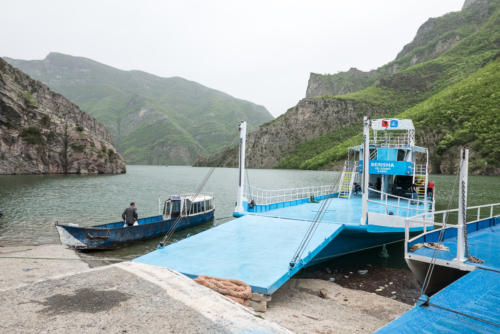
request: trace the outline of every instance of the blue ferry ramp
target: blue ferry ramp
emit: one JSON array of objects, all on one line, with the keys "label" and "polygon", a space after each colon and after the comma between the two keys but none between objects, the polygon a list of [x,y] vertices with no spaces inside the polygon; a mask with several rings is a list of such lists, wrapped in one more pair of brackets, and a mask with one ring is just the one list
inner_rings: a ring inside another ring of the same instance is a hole
[{"label": "blue ferry ramp", "polygon": [[310,261],[342,231],[344,224],[329,222],[319,222],[300,259],[292,269],[289,264],[312,221],[287,218],[247,215],[217,226],[209,230],[152,252],[133,260],[135,262],[171,268],[193,278],[202,275],[231,279],[237,279],[249,284],[254,292],[272,294]]},{"label": "blue ferry ramp", "polygon": [[491,270],[477,269],[464,276],[430,298],[428,306],[417,306],[401,317],[395,320],[376,332],[377,334],[394,333],[403,334],[426,333],[448,333],[452,334],[471,333],[500,333],[500,273]]},{"label": "blue ferry ramp", "polygon": [[[427,303],[420,303],[407,313],[380,329],[377,333],[405,333],[412,334],[417,332],[432,333],[500,333],[500,216],[477,220],[467,224],[469,251],[480,260],[473,261],[469,258],[464,264],[473,267],[471,271],[430,297]],[[445,249],[433,250],[425,247],[418,249],[412,253],[437,261],[442,261],[452,263],[457,253],[457,232],[453,225],[445,230],[441,244],[447,247]],[[436,230],[414,239],[411,243],[407,243],[407,248],[417,243],[430,242],[439,242],[440,231]],[[489,215],[493,215],[492,208]]]}]

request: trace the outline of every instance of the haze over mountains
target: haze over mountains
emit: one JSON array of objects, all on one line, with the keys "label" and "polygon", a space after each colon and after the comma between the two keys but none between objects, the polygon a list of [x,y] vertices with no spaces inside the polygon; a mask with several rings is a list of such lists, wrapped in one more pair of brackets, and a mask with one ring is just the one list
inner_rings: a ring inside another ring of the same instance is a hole
[{"label": "haze over mountains", "polygon": [[[385,117],[412,118],[415,124],[418,144],[429,148],[433,173],[455,173],[459,148],[466,146],[471,149],[471,171],[477,174],[500,175],[500,54],[500,0],[466,0],[461,11],[449,13],[441,17],[428,19],[419,29],[413,41],[406,45],[393,61],[369,72],[363,72],[353,68],[346,72],[329,75],[311,73],[305,98],[274,121],[264,124],[256,131],[250,134],[247,143],[247,163],[249,167],[268,168],[330,169],[341,164],[347,154],[347,148],[361,143],[361,122],[364,115],[374,118]],[[237,166],[237,147],[223,151],[207,159],[200,159],[196,165]]]},{"label": "haze over mountains", "polygon": [[274,118],[263,106],[235,98],[227,94],[179,77],[164,78],[140,71],[123,71],[86,58],[70,56],[58,53],[50,53],[44,60],[20,60],[3,57],[6,61],[36,79],[46,84],[55,91],[63,95],[104,124],[111,133],[118,150],[129,164],[190,164],[201,156],[208,156],[235,142],[238,133],[237,126],[240,120],[247,121],[250,130]]}]

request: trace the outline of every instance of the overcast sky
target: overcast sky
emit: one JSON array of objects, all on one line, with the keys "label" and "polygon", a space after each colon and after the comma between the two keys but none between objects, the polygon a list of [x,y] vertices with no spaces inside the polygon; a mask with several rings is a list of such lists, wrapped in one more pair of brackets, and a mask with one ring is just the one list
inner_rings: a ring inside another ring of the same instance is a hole
[{"label": "overcast sky", "polygon": [[138,69],[165,77],[180,76],[264,106],[275,116],[283,113],[304,97],[310,72],[323,73],[334,73],[354,67],[363,70],[373,69],[393,59],[406,43],[412,40],[419,26],[430,17],[440,16],[448,12],[460,10],[464,0],[370,0],[318,1],[314,0],[294,1],[253,0],[159,1],[129,0],[105,1],[3,0],[0,24],[0,55],[23,59],[42,59],[51,51],[86,57],[122,69]]}]

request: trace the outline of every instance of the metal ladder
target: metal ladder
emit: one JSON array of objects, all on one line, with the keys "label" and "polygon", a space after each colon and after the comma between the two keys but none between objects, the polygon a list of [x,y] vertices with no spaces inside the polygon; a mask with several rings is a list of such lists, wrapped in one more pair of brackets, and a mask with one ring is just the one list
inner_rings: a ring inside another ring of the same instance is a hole
[{"label": "metal ladder", "polygon": [[426,169],[424,165],[416,165],[415,176],[415,177],[414,181],[417,187],[416,188],[419,200],[425,200],[427,195],[427,174]]},{"label": "metal ladder", "polygon": [[338,198],[350,198],[352,191],[354,180],[355,178],[357,165],[356,162],[352,163],[349,162],[351,161],[346,161],[344,165],[344,167],[341,178],[341,182],[340,182]]}]

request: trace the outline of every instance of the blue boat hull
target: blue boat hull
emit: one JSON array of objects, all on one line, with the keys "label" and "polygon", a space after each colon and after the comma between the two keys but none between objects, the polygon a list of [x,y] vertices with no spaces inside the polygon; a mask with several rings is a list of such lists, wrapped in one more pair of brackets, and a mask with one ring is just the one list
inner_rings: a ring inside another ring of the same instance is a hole
[{"label": "blue boat hull", "polygon": [[319,263],[324,262],[343,255],[360,251],[404,240],[404,232],[397,231],[392,233],[385,232],[379,233],[368,232],[366,228],[361,227],[345,226],[343,230],[336,236],[336,238],[317,254],[306,266],[311,266]]},{"label": "blue boat hull", "polygon": [[[166,220],[160,215],[139,219],[137,226],[124,227],[124,222],[118,222],[89,227],[84,227],[69,225],[56,225],[62,243],[74,249],[87,250],[111,249],[118,248],[126,244],[142,240],[153,238],[167,233],[177,218]],[[213,219],[214,215],[214,209],[205,213],[183,217],[176,226],[176,231],[202,224]]]}]

